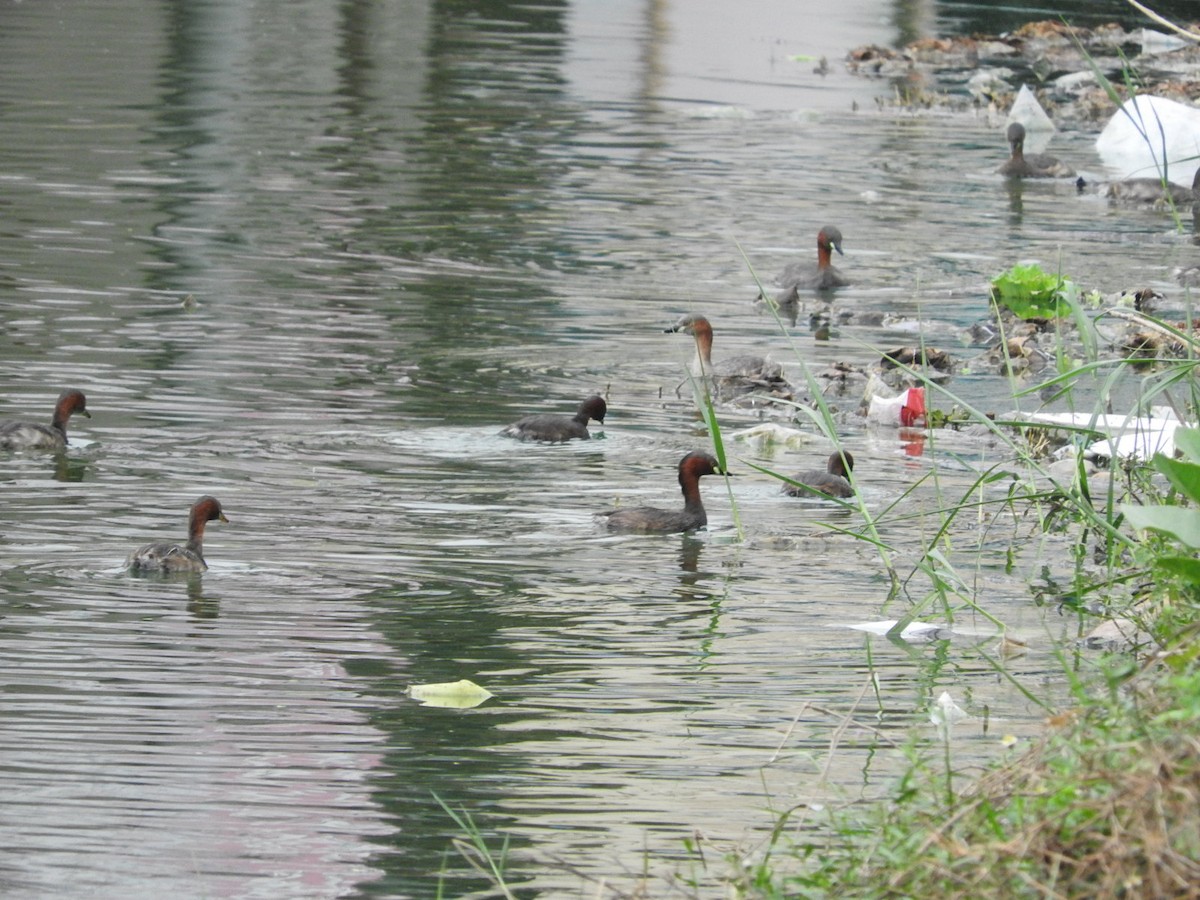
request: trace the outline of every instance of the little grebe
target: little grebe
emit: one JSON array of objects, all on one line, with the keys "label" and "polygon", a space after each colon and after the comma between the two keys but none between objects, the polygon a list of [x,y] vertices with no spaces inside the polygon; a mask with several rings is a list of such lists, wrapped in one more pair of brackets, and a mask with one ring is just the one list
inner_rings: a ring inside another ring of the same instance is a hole
[{"label": "little grebe", "polygon": [[842,256],[842,234],[836,226],[827,225],[817,233],[817,246],[818,256],[815,266],[810,262],[799,262],[790,264],[776,279],[776,283],[785,290],[777,298],[777,302],[781,305],[797,301],[792,289],[800,289],[824,291],[851,284],[849,280],[831,263],[833,250]]},{"label": "little grebe", "polygon": [[1162,180],[1154,178],[1135,178],[1111,183],[1107,186],[1106,195],[1109,199],[1128,204],[1165,204],[1169,201],[1175,205],[1195,202],[1200,196],[1200,167],[1194,175],[1191,189],[1167,181],[1165,188]]},{"label": "little grebe", "polygon": [[849,471],[853,469],[855,459],[849,451],[834,452],[828,457],[826,471],[814,470],[801,472],[791,477],[791,481],[797,484],[784,484],[783,493],[796,497],[813,496],[814,492],[837,498],[848,498],[854,496],[854,489],[847,477]]},{"label": "little grebe", "polygon": [[500,434],[524,441],[551,442],[564,442],[574,439],[590,439],[587,425],[590,419],[602,424],[607,411],[606,403],[603,398],[597,395],[588,398],[582,402],[575,416],[571,418],[553,414],[539,414],[525,417],[503,429]]},{"label": "little grebe", "polygon": [[619,509],[599,514],[607,519],[608,530],[641,533],[671,533],[692,531],[707,526],[707,517],[702,502],[699,487],[699,479],[704,475],[723,474],[715,458],[709,454],[701,452],[693,452],[683,457],[678,466],[678,478],[684,499],[683,510],[670,510],[648,506]]},{"label": "little grebe", "polygon": [[1025,127],[1017,122],[1008,125],[1007,136],[1011,150],[1011,157],[997,169],[997,173],[1012,178],[1061,177],[1075,177],[1075,172],[1055,157],[1044,153],[1024,155]]},{"label": "little grebe", "polygon": [[211,496],[202,496],[192,506],[189,514],[188,541],[185,545],[164,541],[146,544],[133,552],[126,561],[126,567],[136,572],[154,572],[169,573],[202,572],[208,568],[201,551],[206,523],[213,520],[228,522],[217,499]]},{"label": "little grebe", "polygon": [[691,373],[697,377],[712,377],[714,391],[720,396],[735,396],[755,391],[763,391],[786,396],[792,394],[792,387],[784,380],[781,366],[761,356],[741,355],[724,359],[714,364],[711,357],[713,334],[711,323],[704,316],[688,314],[682,317],[673,325],[665,329],[666,333],[683,332],[693,335],[696,346],[696,355],[691,367]]},{"label": "little grebe", "polygon": [[1191,266],[1189,267],[1177,268],[1173,270],[1173,276],[1178,283],[1186,288],[1200,287],[1200,266]]},{"label": "little grebe", "polygon": [[90,414],[86,408],[86,397],[80,390],[64,390],[58,397],[50,425],[18,421],[0,422],[0,449],[11,450],[37,449],[64,450],[67,444],[66,427],[72,414],[78,413],[90,419]]}]

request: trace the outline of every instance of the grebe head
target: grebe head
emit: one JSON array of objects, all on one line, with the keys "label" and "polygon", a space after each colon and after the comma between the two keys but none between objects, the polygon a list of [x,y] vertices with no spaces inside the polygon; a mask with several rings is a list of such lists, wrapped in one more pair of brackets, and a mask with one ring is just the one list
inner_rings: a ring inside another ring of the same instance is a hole
[{"label": "grebe head", "polygon": [[189,519],[194,528],[194,524],[215,520],[226,523],[229,521],[224,514],[220,502],[214,497],[206,495],[199,498],[193,505],[190,512]]},{"label": "grebe head", "polygon": [[686,314],[679,319],[676,323],[664,330],[665,333],[684,332],[692,334],[697,334],[706,332],[711,335],[712,329],[710,322],[704,316],[696,314]]},{"label": "grebe head", "polygon": [[1026,129],[1020,122],[1013,122],[1008,127],[1006,133],[1008,142],[1014,153],[1022,149],[1026,134]]},{"label": "grebe head", "polygon": [[844,450],[830,455],[827,461],[827,470],[829,474],[836,475],[846,479],[849,472],[853,470],[854,464],[854,456],[848,451]]},{"label": "grebe head", "polygon": [[577,418],[582,420],[585,424],[589,419],[602,423],[607,412],[607,406],[605,400],[597,394],[586,399],[579,408]]},{"label": "grebe head", "polygon": [[688,314],[683,316],[673,325],[663,330],[667,333],[680,332],[691,334],[694,338],[700,362],[706,367],[711,366],[711,353],[713,341],[713,331],[710,323],[705,316],[694,314]]},{"label": "grebe head", "polygon": [[842,248],[842,242],[843,238],[839,229],[835,226],[827,225],[822,228],[818,234],[817,239],[818,250],[822,250],[827,254],[834,250],[840,255],[844,255]]},{"label": "grebe head", "polygon": [[679,463],[679,481],[682,487],[686,487],[688,483],[695,483],[701,476],[716,474],[728,474],[722,471],[717,460],[710,454],[698,451],[694,451],[686,455]]},{"label": "grebe head", "polygon": [[90,414],[86,408],[86,397],[82,391],[75,389],[70,389],[62,392],[56,402],[53,420],[55,425],[64,425],[72,415],[78,413],[90,419]]}]

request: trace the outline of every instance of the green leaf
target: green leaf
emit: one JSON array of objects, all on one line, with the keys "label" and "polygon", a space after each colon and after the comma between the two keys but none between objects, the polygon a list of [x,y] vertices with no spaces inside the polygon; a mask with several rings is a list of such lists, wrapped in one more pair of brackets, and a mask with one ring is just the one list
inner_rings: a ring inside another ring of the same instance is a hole
[{"label": "green leaf", "polygon": [[1200,462],[1200,429],[1194,428],[1180,428],[1175,431],[1173,439],[1176,448],[1180,450],[1189,460]]},{"label": "green leaf", "polygon": [[1021,318],[1062,317],[1070,311],[1065,292],[1075,287],[1061,275],[1047,273],[1036,265],[1014,265],[1011,269],[996,277],[992,283],[992,297],[997,304],[1005,307]]},{"label": "green leaf", "polygon": [[1200,547],[1200,511],[1178,507],[1164,506],[1139,506],[1122,504],[1122,512],[1134,528],[1159,531],[1175,538],[1187,546],[1195,549]]},{"label": "green leaf", "polygon": [[698,379],[689,375],[697,407],[708,430],[713,443],[714,455],[717,460],[719,468],[723,471],[727,471],[727,463],[724,444],[720,427],[711,394],[704,379]]},{"label": "green leaf", "polygon": [[1173,459],[1160,453],[1156,453],[1153,460],[1154,467],[1168,478],[1172,485],[1191,500],[1200,502],[1200,464]]},{"label": "green leaf", "polygon": [[1192,584],[1200,584],[1200,560],[1193,557],[1162,557],[1156,561],[1157,567],[1172,575],[1180,577]]},{"label": "green leaf", "polygon": [[697,407],[709,431],[713,446],[714,456],[723,475],[730,503],[731,514],[739,542],[744,537],[744,533],[736,501],[730,484],[727,457],[708,377],[696,377],[688,372],[688,378]]},{"label": "green leaf", "polygon": [[438,683],[422,685],[412,685],[407,690],[408,695],[427,706],[463,709],[475,707],[495,695],[465,678],[456,682]]}]

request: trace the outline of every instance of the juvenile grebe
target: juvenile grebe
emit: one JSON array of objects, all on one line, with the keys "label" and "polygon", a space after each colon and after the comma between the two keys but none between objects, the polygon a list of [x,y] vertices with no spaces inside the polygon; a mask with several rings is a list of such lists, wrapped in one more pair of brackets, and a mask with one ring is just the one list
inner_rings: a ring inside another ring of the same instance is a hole
[{"label": "juvenile grebe", "polygon": [[78,413],[90,419],[90,414],[86,408],[86,397],[81,391],[72,389],[62,392],[58,397],[50,425],[12,420],[0,422],[0,449],[11,450],[39,449],[64,450],[67,444],[66,427],[72,414]]},{"label": "juvenile grebe", "polygon": [[1075,177],[1075,172],[1052,155],[1040,153],[1025,155],[1023,147],[1027,131],[1021,123],[1015,122],[1008,126],[1007,135],[1011,150],[1011,157],[997,169],[997,173],[1011,178],[1048,177]]},{"label": "juvenile grebe", "polygon": [[791,476],[791,481],[807,486],[813,490],[807,490],[795,484],[784,484],[783,493],[796,497],[813,496],[813,491],[832,497],[847,498],[854,496],[854,489],[847,478],[848,472],[854,468],[854,458],[849,451],[834,452],[828,457],[826,471],[810,470]]},{"label": "juvenile grebe", "polygon": [[191,508],[189,516],[188,539],[186,546],[166,541],[149,543],[135,550],[126,560],[126,567],[135,572],[153,572],[170,573],[203,572],[208,568],[203,556],[202,546],[206,522],[214,520],[228,522],[217,499],[206,495],[198,499]]},{"label": "juvenile grebe", "polygon": [[607,411],[606,403],[602,397],[596,395],[588,398],[581,403],[575,416],[571,418],[554,414],[539,414],[525,417],[503,429],[500,434],[524,441],[553,442],[564,442],[574,439],[590,439],[587,425],[589,420],[594,420],[602,424]]},{"label": "juvenile grebe", "polygon": [[714,391],[719,396],[730,397],[755,391],[766,391],[777,395],[790,396],[793,388],[784,380],[781,366],[760,356],[742,355],[724,359],[714,364],[711,357],[713,338],[712,326],[705,316],[688,314],[682,317],[672,326],[664,330],[668,333],[683,332],[693,335],[696,346],[696,355],[691,367],[692,374],[698,377],[712,377]]},{"label": "juvenile grebe", "polygon": [[702,502],[699,487],[699,479],[704,475],[723,474],[715,458],[709,454],[701,452],[692,452],[683,457],[678,466],[678,478],[684,499],[683,510],[670,510],[648,506],[619,509],[601,513],[607,520],[608,530],[642,533],[672,533],[689,531],[705,527],[707,523],[707,517]]},{"label": "juvenile grebe", "polygon": [[1169,201],[1175,204],[1191,203],[1200,198],[1200,167],[1196,172],[1190,189],[1167,181],[1165,188],[1161,179],[1151,178],[1136,178],[1110,183],[1105,191],[1107,197],[1118,202],[1136,204],[1164,204]]},{"label": "juvenile grebe", "polygon": [[839,255],[844,255],[842,249],[842,234],[838,228],[828,224],[817,233],[817,261],[815,266],[810,262],[798,262],[788,265],[777,278],[776,283],[785,290],[777,297],[777,303],[784,305],[790,302],[796,302],[796,296],[792,293],[793,289],[800,289],[824,291],[851,284],[849,280],[836,268],[832,265],[832,252],[836,250]]}]

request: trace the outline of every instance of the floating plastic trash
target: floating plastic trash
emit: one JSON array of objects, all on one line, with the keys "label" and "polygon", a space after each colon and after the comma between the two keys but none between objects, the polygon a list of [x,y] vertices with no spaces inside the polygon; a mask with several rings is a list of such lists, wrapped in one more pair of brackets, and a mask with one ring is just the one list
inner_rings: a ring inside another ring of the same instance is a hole
[{"label": "floating plastic trash", "polygon": [[940,733],[944,740],[948,740],[953,726],[968,717],[968,713],[957,705],[949,693],[944,691],[930,709],[929,716],[931,723],[938,727]]},{"label": "floating plastic trash", "polygon": [[777,424],[768,422],[759,424],[752,427],[734,432],[730,436],[735,440],[745,442],[756,450],[763,450],[773,446],[780,446],[797,448],[806,445],[810,440],[809,435],[802,431]]},{"label": "floating plastic trash", "polygon": [[[1177,418],[1170,407],[1153,407],[1149,416],[1094,415],[1085,413],[1037,413],[1024,417],[1028,422],[1091,429],[1107,436],[1085,447],[1083,454],[1086,459],[1092,460],[1117,458],[1147,461],[1157,452],[1172,457],[1175,451],[1174,436],[1177,429],[1188,426]],[[1066,453],[1074,452],[1071,448],[1067,448]]]},{"label": "floating plastic trash", "polygon": [[1096,149],[1105,165],[1118,173],[1121,178],[1144,177],[1158,177],[1165,158],[1169,180],[1187,187],[1191,186],[1193,177],[1200,163],[1200,110],[1165,98],[1149,95],[1140,95],[1125,102],[1108,122],[1096,141]]},{"label": "floating plastic trash", "polygon": [[1006,122],[1006,127],[1016,121],[1025,127],[1028,136],[1032,136],[1040,132],[1051,134],[1057,130],[1055,125],[1040,104],[1033,93],[1027,85],[1022,85],[1010,110]]},{"label": "floating plastic trash", "polygon": [[867,416],[868,421],[877,424],[905,427],[924,424],[926,412],[924,387],[914,387],[905,390],[895,397],[887,397],[874,393],[869,400]]},{"label": "floating plastic trash", "polygon": [[[900,638],[907,641],[929,641],[949,638],[953,632],[944,626],[915,621],[911,621],[899,633]],[[880,621],[855,623],[844,626],[854,630],[880,635],[887,635],[895,628],[900,620],[884,620]]]}]

